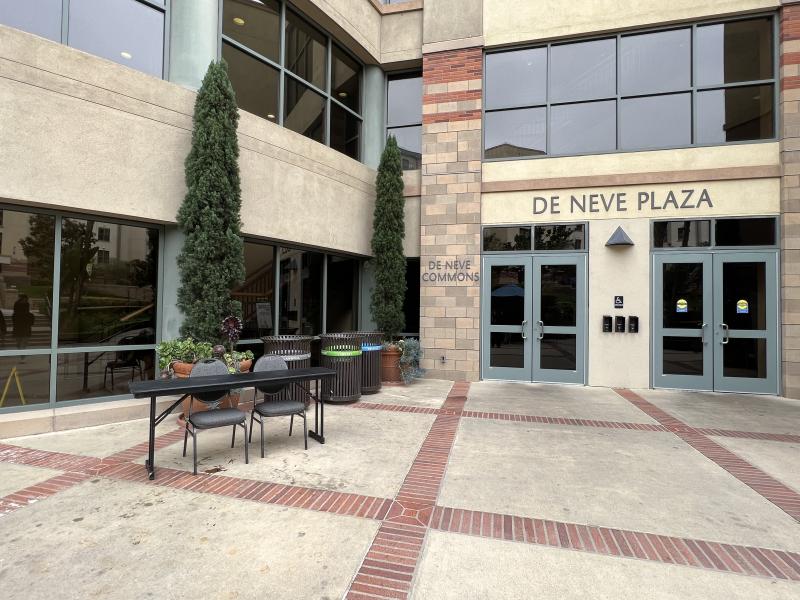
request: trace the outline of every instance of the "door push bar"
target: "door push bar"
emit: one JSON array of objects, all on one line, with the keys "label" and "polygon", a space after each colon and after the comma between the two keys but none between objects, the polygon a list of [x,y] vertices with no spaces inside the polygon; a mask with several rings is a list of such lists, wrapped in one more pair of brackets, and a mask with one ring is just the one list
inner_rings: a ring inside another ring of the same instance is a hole
[{"label": "door push bar", "polygon": [[729,328],[727,324],[723,323],[720,324],[724,334],[724,338],[721,342],[722,346],[728,344],[729,340]]},{"label": "door push bar", "polygon": [[521,336],[523,340],[527,339],[526,332],[527,320],[523,320],[521,324]]}]

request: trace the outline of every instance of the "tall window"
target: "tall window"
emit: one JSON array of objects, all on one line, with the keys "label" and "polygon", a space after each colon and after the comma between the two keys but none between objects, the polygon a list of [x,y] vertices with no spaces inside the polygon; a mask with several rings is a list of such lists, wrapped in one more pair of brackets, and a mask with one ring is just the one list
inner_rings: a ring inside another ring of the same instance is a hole
[{"label": "tall window", "polygon": [[361,92],[362,66],[333,40],[279,0],[224,0],[222,57],[228,62],[230,76],[240,108],[281,125],[335,149],[356,160],[360,159],[362,119],[361,114]]},{"label": "tall window", "polygon": [[404,170],[421,169],[422,104],[422,78],[420,73],[406,75],[395,76],[389,77],[387,92],[387,138],[390,134],[395,136],[400,147],[402,166]]},{"label": "tall window", "polygon": [[[157,340],[157,320],[159,253],[159,230],[151,227],[99,221],[91,217],[73,217],[8,209],[3,211],[5,240],[0,249],[0,388],[0,408],[122,395],[127,394],[129,380],[154,378],[154,346]],[[108,229],[112,243],[100,249],[100,233]]]},{"label": "tall window", "polygon": [[662,30],[613,36],[607,38],[486,54],[485,61],[484,116],[484,157],[490,159],[586,154],[630,150],[642,150],[774,139],[776,118],[774,18],[760,17]]},{"label": "tall window", "polygon": [[[44,37],[102,57],[158,77],[163,77],[166,3],[162,0],[70,0],[65,4],[68,8],[66,27],[62,27],[62,0],[3,0],[0,4],[0,23]],[[66,32],[66,37],[62,37],[62,29]]]}]

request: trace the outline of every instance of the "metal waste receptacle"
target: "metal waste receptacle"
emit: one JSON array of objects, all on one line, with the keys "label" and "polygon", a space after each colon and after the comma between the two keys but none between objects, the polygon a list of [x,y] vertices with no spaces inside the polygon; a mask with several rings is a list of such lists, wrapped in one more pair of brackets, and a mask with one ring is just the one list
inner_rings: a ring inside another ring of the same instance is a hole
[{"label": "metal waste receptacle", "polygon": [[[315,337],[311,336],[293,335],[276,335],[261,338],[264,343],[264,355],[278,355],[285,360],[290,370],[311,367],[311,344]],[[309,403],[310,382],[299,384],[293,384],[289,386],[281,393],[284,399]]]},{"label": "metal waste receptacle", "polygon": [[362,394],[374,394],[381,390],[381,352],[383,348],[382,340],[383,336],[382,332],[362,332],[361,382],[361,390]]},{"label": "metal waste receptacle", "polygon": [[325,383],[321,393],[323,401],[338,402],[350,402],[359,400],[361,392],[362,334],[354,333],[320,334],[321,366],[336,370],[336,377]]}]

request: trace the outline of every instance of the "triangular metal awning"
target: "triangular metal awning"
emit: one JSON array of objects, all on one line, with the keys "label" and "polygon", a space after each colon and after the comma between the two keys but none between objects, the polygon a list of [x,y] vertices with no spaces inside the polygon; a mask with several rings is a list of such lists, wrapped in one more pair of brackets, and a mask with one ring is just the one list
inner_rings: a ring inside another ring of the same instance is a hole
[{"label": "triangular metal awning", "polygon": [[632,246],[635,244],[632,240],[622,228],[623,227],[619,226],[608,240],[606,243],[606,246]]}]

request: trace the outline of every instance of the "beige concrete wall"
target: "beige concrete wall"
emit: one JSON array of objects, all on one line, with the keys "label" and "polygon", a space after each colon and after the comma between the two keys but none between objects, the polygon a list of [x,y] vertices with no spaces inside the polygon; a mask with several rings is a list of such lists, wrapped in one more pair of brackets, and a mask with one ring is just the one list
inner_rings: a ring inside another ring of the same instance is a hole
[{"label": "beige concrete wall", "polygon": [[586,33],[616,30],[686,20],[699,19],[720,15],[751,11],[775,9],[781,3],[777,0],[673,0],[668,2],[660,0],[544,0],[513,2],[506,0],[483,0],[483,33],[486,46],[581,35]]},{"label": "beige concrete wall", "polygon": [[385,14],[381,21],[381,46],[380,63],[386,65],[421,60],[422,52],[423,10],[418,10]]},{"label": "beige concrete wall", "polygon": [[[79,51],[0,25],[0,199],[161,222],[173,222],[184,193],[183,161],[189,149],[194,92]],[[243,232],[266,238],[298,242],[358,254],[368,254],[372,223],[363,217],[373,212],[375,171],[331,149],[250,114],[242,113],[239,130],[243,200]]]},{"label": "beige concrete wall", "polygon": [[[481,44],[482,26],[482,16],[484,0],[424,0],[424,12],[423,41],[425,45],[424,52],[433,52],[463,48],[473,47]],[[518,5],[527,3],[512,3],[504,2],[502,11],[510,11]]]}]

